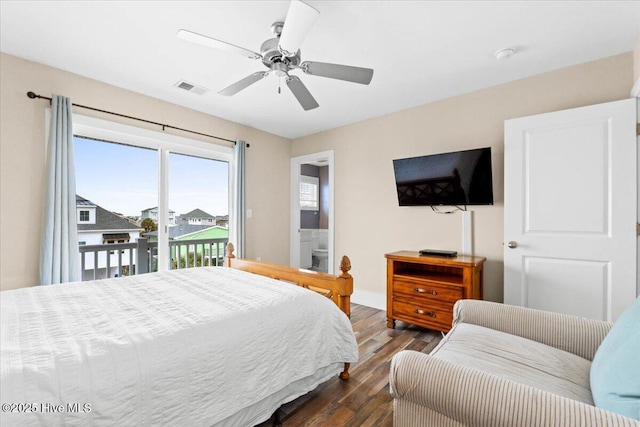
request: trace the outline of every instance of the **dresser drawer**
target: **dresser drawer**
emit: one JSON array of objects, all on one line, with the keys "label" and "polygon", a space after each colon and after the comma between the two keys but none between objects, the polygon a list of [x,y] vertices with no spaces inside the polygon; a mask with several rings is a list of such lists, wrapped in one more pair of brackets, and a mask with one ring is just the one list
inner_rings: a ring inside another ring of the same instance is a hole
[{"label": "dresser drawer", "polygon": [[448,331],[451,327],[453,318],[452,305],[448,304],[421,303],[420,301],[394,300],[392,309],[394,318],[427,327],[435,325],[435,329],[440,329]]},{"label": "dresser drawer", "polygon": [[415,280],[415,281],[402,278],[396,278],[393,283],[393,291],[394,295],[399,297],[403,296],[413,298],[418,298],[424,300],[434,300],[444,302],[450,302],[454,303],[458,300],[463,298],[463,291],[461,287],[448,286]]}]

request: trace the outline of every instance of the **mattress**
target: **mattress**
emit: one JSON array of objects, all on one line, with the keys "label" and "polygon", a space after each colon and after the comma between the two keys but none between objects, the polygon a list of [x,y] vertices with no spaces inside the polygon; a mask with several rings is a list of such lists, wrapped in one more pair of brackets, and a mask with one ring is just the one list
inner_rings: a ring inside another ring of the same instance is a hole
[{"label": "mattress", "polygon": [[348,317],[325,297],[295,285],[224,267],[203,267],[110,279],[21,289],[0,292],[0,399],[3,405],[0,421],[1,425],[252,425],[268,419],[278,406],[305,393],[340,371],[343,363],[357,361],[357,345]]}]

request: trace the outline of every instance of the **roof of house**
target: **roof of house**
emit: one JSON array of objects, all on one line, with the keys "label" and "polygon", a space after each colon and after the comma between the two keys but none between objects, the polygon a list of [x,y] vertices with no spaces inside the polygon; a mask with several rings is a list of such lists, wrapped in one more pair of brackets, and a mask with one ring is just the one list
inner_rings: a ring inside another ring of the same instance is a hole
[{"label": "roof of house", "polygon": [[109,211],[99,206],[80,196],[76,196],[77,205],[82,206],[95,206],[96,212],[96,219],[95,224],[78,224],[78,231],[89,231],[112,230],[126,230],[137,231],[142,230],[142,228],[133,224],[128,220]]},{"label": "roof of house", "polygon": [[200,230],[184,235],[175,238],[174,240],[191,240],[206,239],[225,238],[229,238],[229,230],[226,228],[218,226],[209,226]]},{"label": "roof of house", "polygon": [[[191,234],[211,227],[210,225],[190,224],[183,222],[179,223],[168,228],[168,234],[170,239],[175,239],[185,235]],[[158,235],[157,231],[153,231],[145,233],[145,237],[150,237]]]},{"label": "roof of house", "polygon": [[215,219],[215,217],[209,214],[198,208],[197,208],[186,214],[181,215],[182,218],[208,218]]},{"label": "roof of house", "polygon": [[203,230],[209,227],[208,225],[201,225],[182,223],[180,223],[175,226],[169,227],[169,238],[174,239],[178,238],[182,236],[186,235]]},{"label": "roof of house", "polygon": [[[141,212],[154,211],[154,210],[157,211],[158,209],[157,205],[156,207],[148,208],[141,211]],[[170,209],[169,210],[170,214],[171,212],[175,213],[175,211]]]},{"label": "roof of house", "polygon": [[76,195],[76,205],[79,206],[96,206],[95,204],[88,200],[78,195]]}]

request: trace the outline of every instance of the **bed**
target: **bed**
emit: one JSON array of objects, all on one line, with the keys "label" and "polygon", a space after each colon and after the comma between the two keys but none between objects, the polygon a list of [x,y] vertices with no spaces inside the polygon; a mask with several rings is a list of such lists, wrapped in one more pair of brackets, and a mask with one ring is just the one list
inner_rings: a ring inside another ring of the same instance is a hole
[{"label": "bed", "polygon": [[348,258],[344,257],[341,264],[341,274],[337,276],[235,258],[231,244],[223,267],[203,267],[68,284],[28,288],[0,292],[0,399],[2,403],[0,425],[150,425],[251,426],[268,419],[279,406],[304,394],[336,375],[348,380],[349,363],[357,361],[358,349],[349,319],[349,299],[353,286]]}]

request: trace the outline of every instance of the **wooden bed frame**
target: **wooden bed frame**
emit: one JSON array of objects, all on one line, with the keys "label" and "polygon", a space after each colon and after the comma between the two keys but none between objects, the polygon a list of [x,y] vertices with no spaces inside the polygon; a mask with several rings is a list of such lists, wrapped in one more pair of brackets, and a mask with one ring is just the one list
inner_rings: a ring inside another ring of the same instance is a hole
[{"label": "wooden bed frame", "polygon": [[[350,318],[350,296],[353,292],[353,277],[348,273],[351,268],[351,262],[347,256],[342,257],[339,267],[341,271],[341,275],[335,275],[263,262],[237,258],[233,253],[235,249],[233,243],[228,243],[223,266],[241,270],[292,283],[319,293],[332,300],[346,315]],[[345,363],[344,371],[338,376],[343,380],[349,379],[349,363]]]}]

